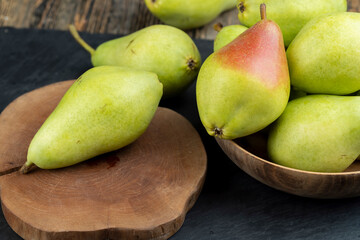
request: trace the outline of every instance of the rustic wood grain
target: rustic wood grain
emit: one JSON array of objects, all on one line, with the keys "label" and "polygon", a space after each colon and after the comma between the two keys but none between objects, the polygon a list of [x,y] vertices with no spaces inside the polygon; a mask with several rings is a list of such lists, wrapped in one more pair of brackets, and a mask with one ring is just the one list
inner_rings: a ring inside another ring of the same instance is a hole
[{"label": "rustic wood grain", "polygon": [[[128,34],[143,28],[147,26],[160,23],[160,21],[149,12],[143,0],[0,0],[0,26],[8,26],[20,28],[30,28],[66,30],[68,24],[75,23],[78,30],[93,33]],[[217,33],[213,29],[214,24],[220,22],[225,25],[238,24],[237,13],[237,9],[233,9],[223,13],[213,21],[205,26],[197,29],[187,31],[191,37],[203,39],[214,39]],[[360,0],[348,0],[348,10],[360,12]]]},{"label": "rustic wood grain", "polygon": [[[30,28],[66,30],[68,24],[75,23],[78,30],[94,33],[127,34],[151,25],[161,23],[160,21],[149,12],[143,0],[0,0],[0,26],[8,26],[20,28]],[[226,25],[238,23],[237,16],[237,10],[233,9],[222,14],[215,20],[204,27],[197,29],[188,31],[189,35],[196,38],[211,39],[215,38],[216,32],[212,29],[212,25],[219,21]]]},{"label": "rustic wood grain", "polygon": [[70,167],[54,170],[35,169],[26,175],[21,174],[17,171],[9,174],[25,162],[27,149],[30,141],[38,128],[55,107],[73,81],[67,81],[54,84],[38,89],[20,97],[7,107],[0,116],[0,172],[9,173],[0,177],[2,210],[9,225],[23,238],[44,240],[53,239],[167,239],[181,227],[187,212],[195,203],[204,182],[207,162],[205,149],[197,132],[185,118],[173,111],[165,108],[159,108],[148,129],[138,140],[126,147]]},{"label": "rustic wood grain", "polygon": [[301,196],[313,198],[326,199],[333,199],[360,196],[360,161],[355,161],[345,172],[339,173],[321,173],[298,170],[278,165],[272,162],[268,161],[266,145],[266,133],[259,132],[253,135],[235,140],[228,140],[216,139],[221,148],[234,163],[245,172],[259,181],[269,186],[282,191]]},{"label": "rustic wood grain", "polygon": [[[8,26],[20,28],[30,28],[66,30],[68,24],[75,23],[78,30],[94,33],[127,34],[138,30],[147,26],[160,23],[160,21],[149,12],[143,0],[0,0],[0,26]],[[187,31],[191,37],[203,39],[214,39],[216,32],[212,29],[215,23],[220,22],[225,25],[238,24],[237,13],[237,9],[233,9],[223,13],[213,21],[205,26],[200,28]],[[348,7],[349,11],[356,11],[360,12],[360,0],[348,0]]]},{"label": "rustic wood grain", "polygon": [[347,0],[348,4],[348,11],[355,12],[360,12],[360,1],[358,0]]},{"label": "rustic wood grain", "polygon": [[[56,83],[50,86],[53,87],[44,87],[47,94],[45,103],[43,97],[35,98],[33,97],[44,92],[44,88],[40,88],[31,92],[27,93],[16,99],[7,107],[3,111],[0,116],[0,126],[10,126],[1,128],[0,135],[0,176],[19,169],[26,157],[27,151],[9,151],[10,148],[19,144],[23,144],[23,146],[29,146],[31,140],[41,125],[46,119],[51,111],[56,107],[56,103],[59,102],[63,94],[58,93],[65,93],[74,81],[68,81],[66,82]],[[34,109],[30,107],[26,107],[29,105],[36,106],[41,106],[42,111],[37,114],[34,114]],[[29,128],[28,125],[36,125],[38,128]],[[14,111],[15,108],[18,111]]]}]

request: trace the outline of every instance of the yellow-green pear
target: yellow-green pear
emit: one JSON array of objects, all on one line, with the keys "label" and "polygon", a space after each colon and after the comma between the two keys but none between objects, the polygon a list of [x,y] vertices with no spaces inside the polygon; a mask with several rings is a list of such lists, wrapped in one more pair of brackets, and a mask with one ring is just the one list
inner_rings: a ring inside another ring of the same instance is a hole
[{"label": "yellow-green pear", "polygon": [[291,84],[295,87],[308,93],[346,95],[360,90],[360,54],[358,54],[360,43],[360,13],[345,12],[347,13],[336,13],[317,18],[309,22],[299,33],[290,45],[287,51],[287,55],[291,79]]},{"label": "yellow-green pear", "polygon": [[236,38],[242,33],[248,29],[247,27],[240,25],[227,25],[229,26],[221,27],[221,29],[218,29],[219,31],[214,41],[214,52],[218,50],[231,42]]},{"label": "yellow-green pear", "polygon": [[360,96],[312,95],[290,101],[284,112],[281,116],[274,124],[269,134],[268,149],[270,158],[276,163],[289,167],[303,170],[321,172],[340,172],[345,170],[360,154]]},{"label": "yellow-green pear", "polygon": [[[255,24],[260,18],[258,15],[258,7],[261,3],[265,3],[267,7],[268,18],[276,22],[281,28],[284,38],[285,46],[288,46],[305,24],[312,19],[317,17],[323,14],[337,12],[347,12],[347,0],[272,0],[238,0],[238,5],[239,12],[238,17],[241,23],[249,27]],[[331,27],[326,31],[332,31]]]},{"label": "yellow-green pear", "polygon": [[27,160],[21,171],[26,174],[32,164],[44,169],[52,169],[70,166],[104,153],[116,150],[125,146],[136,140],[146,129],[150,123],[155,113],[162,95],[162,85],[154,73],[136,70],[131,70],[114,66],[104,66],[92,68],[79,77],[66,93],[50,116],[45,121],[32,140],[28,150]]},{"label": "yellow-green pear", "polygon": [[277,119],[285,108],[289,98],[290,82],[288,68],[282,35],[280,29],[275,22],[266,19],[265,12],[265,5],[262,5],[262,20],[241,34],[234,40],[208,57],[201,68],[198,78],[196,88],[197,104],[200,118],[209,135],[225,139],[233,139],[251,134],[264,128]]},{"label": "yellow-green pear", "polygon": [[163,25],[153,25],[140,30],[129,35],[105,42],[98,46],[95,50],[84,42],[77,33],[74,26],[70,25],[70,31],[78,42],[86,49],[90,52],[93,66],[113,65],[148,71],[156,73],[164,88],[164,97],[169,97],[177,95],[195,80],[202,62],[200,54],[193,40],[183,31],[174,27]]},{"label": "yellow-green pear", "polygon": [[166,24],[174,26],[181,29],[190,29],[200,27],[210,22],[218,16],[222,12],[236,7],[237,0],[170,0],[145,0],[146,5],[153,15],[154,15]]}]

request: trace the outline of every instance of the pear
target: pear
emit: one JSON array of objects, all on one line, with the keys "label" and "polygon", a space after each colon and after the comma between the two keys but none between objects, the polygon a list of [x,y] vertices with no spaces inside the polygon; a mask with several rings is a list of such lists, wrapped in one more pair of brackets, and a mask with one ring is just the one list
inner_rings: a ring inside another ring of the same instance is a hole
[{"label": "pear", "polygon": [[337,13],[331,14],[317,18],[309,22],[299,33],[290,45],[287,51],[288,60],[292,85],[299,89],[309,93],[326,94],[346,95],[360,90],[360,55],[357,54],[360,43],[360,13],[354,13],[349,12],[345,13]]},{"label": "pear", "polygon": [[[264,3],[268,6],[268,18],[276,22],[281,28],[284,38],[285,46],[288,46],[305,24],[312,19],[322,14],[337,12],[347,12],[347,1],[345,0],[289,0],[285,1],[273,0],[238,0],[238,5],[239,12],[238,17],[241,23],[249,27],[256,23],[259,19],[257,12],[259,4]],[[332,31],[330,28],[326,31]]]},{"label": "pear", "polygon": [[355,96],[310,95],[289,102],[288,106],[282,115],[274,124],[269,134],[268,147],[269,157],[276,163],[289,167],[303,170],[319,172],[340,172],[346,169],[360,154],[360,96]]},{"label": "pear", "polygon": [[216,30],[219,32],[216,37],[214,41],[214,51],[216,51],[221,48],[233,41],[236,38],[242,33],[248,29],[247,27],[240,25],[231,25],[223,27],[220,25],[218,24],[214,26],[215,30]]},{"label": "pear", "polygon": [[74,26],[70,25],[70,31],[78,42],[91,53],[91,59],[94,66],[111,65],[121,66],[141,70],[153,72],[157,74],[159,79],[162,83],[164,88],[164,97],[170,97],[178,95],[181,92],[196,79],[199,70],[202,62],[200,54],[192,39],[184,32],[174,27],[163,25],[154,25],[143,29],[126,36],[103,43],[94,50],[81,39]]},{"label": "pear", "polygon": [[46,120],[31,141],[28,151],[27,160],[20,172],[26,173],[30,168],[34,164],[43,169],[52,169],[70,166],[104,153],[119,149],[136,140],[146,129],[150,123],[155,113],[162,95],[162,85],[154,73],[136,70],[131,70],[114,66],[103,66],[90,69],[81,76],[77,80],[68,90],[55,109]]},{"label": "pear", "polygon": [[283,39],[280,29],[275,22],[266,19],[265,5],[261,5],[262,20],[244,32],[229,44],[210,55],[206,60],[200,70],[196,87],[197,106],[202,123],[210,135],[225,139],[233,139],[251,134],[264,128],[279,117],[288,102],[290,87],[289,75]]},{"label": "pear", "polygon": [[146,5],[153,15],[154,15],[166,24],[171,25],[184,30],[189,29],[200,27],[210,22],[218,16],[222,12],[236,7],[237,0],[206,0],[208,1],[200,0],[145,0]]}]

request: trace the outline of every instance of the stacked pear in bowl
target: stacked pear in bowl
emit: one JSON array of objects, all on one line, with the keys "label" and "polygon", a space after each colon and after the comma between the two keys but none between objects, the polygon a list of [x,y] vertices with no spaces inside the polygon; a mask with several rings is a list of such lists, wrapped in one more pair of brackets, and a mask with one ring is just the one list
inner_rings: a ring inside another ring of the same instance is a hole
[{"label": "stacked pear in bowl", "polygon": [[285,46],[288,46],[305,24],[312,19],[324,14],[339,12],[345,12],[347,9],[347,0],[319,0],[315,1],[309,0],[293,0],[289,1],[267,0],[238,0],[238,6],[239,12],[238,17],[240,22],[244,25],[249,27],[255,24],[260,18],[258,14],[258,6],[262,3],[266,4],[268,8],[268,17],[277,23],[282,31],[284,38]]},{"label": "stacked pear in bowl", "polygon": [[360,71],[358,67],[360,63],[360,57],[353,51],[359,46],[360,42],[357,32],[360,28],[360,13],[336,13],[317,18],[309,22],[299,33],[290,45],[287,51],[291,80],[292,85],[298,89],[313,94],[290,102],[287,109],[281,118],[276,123],[269,136],[269,153],[273,160],[284,165],[304,170],[324,172],[341,172],[351,165],[360,154],[360,98],[356,96],[332,96],[336,95],[345,95],[354,93],[360,89]]},{"label": "stacked pear in bowl", "polygon": [[341,172],[348,168],[360,154],[360,98],[356,96],[311,95],[291,101],[282,115],[276,122],[269,133],[269,138],[268,147],[270,158],[276,163],[293,168],[311,171],[322,172]]},{"label": "stacked pear in bowl", "polygon": [[[340,12],[346,12],[347,8],[347,0],[327,0],[329,1],[321,0],[316,1],[306,0],[279,1],[277,0],[237,0],[238,18],[242,25],[236,25],[226,26],[224,29],[224,33],[219,34],[220,42],[228,43],[235,39],[242,31],[238,30],[253,26],[255,24],[260,20],[260,16],[258,12],[259,5],[263,3],[267,5],[267,14],[268,18],[276,22],[282,31],[285,46],[288,47],[292,41],[297,35],[299,32],[309,21],[322,15]],[[215,45],[215,49],[219,49],[220,44],[216,43]],[[226,44],[221,45],[225,46]]]},{"label": "stacked pear in bowl", "polygon": [[[278,31],[273,30],[268,33],[262,29],[258,34],[265,40],[258,47],[254,43],[254,37],[247,38],[261,23],[257,23],[207,59],[200,71],[197,88],[197,97],[200,117],[209,134],[214,136],[227,155],[243,170],[260,181],[274,188],[298,195],[319,198],[335,198],[359,196],[360,190],[353,185],[360,184],[360,172],[356,160],[360,154],[360,98],[355,93],[360,90],[360,57],[355,53],[360,43],[358,35],[360,24],[360,13],[332,13],[320,16],[309,21],[289,45],[286,55],[288,62],[278,61],[283,58],[275,44],[271,45],[271,39],[279,38]],[[290,103],[283,91],[279,91],[281,84],[277,84],[275,88],[268,88],[275,82],[273,76],[277,76],[277,83],[284,82],[281,69],[289,69],[290,79],[294,94]],[[262,85],[254,85],[254,72],[263,77]],[[269,4],[269,12],[276,12],[275,5]],[[212,67],[217,66],[217,70],[209,69],[207,61],[213,63]],[[238,69],[238,74],[229,75],[234,68]],[[236,45],[238,54],[234,54],[235,50],[227,51]],[[274,95],[268,94],[263,89],[271,89]],[[249,10],[251,1],[245,1]],[[257,157],[269,158],[272,162]],[[232,79],[232,84],[228,84],[228,79]],[[253,152],[245,151],[244,146]],[[251,59],[251,65],[246,61]],[[269,117],[269,111],[274,115]],[[211,96],[205,92],[212,92]],[[261,57],[256,57],[258,52]]]},{"label": "stacked pear in bowl", "polygon": [[210,135],[225,139],[233,139],[251,134],[262,129],[278,118],[283,111],[288,101],[290,88],[289,74],[282,35],[280,29],[275,22],[266,19],[265,5],[262,5],[262,20],[251,28],[244,32],[229,44],[209,56],[204,63],[199,73],[196,89],[197,102],[200,118],[207,131]]},{"label": "stacked pear in bowl", "polygon": [[360,72],[359,68],[360,58],[357,53],[360,42],[359,38],[360,24],[360,13],[344,12],[346,13],[336,13],[317,18],[308,23],[299,33],[289,47],[287,53],[292,84],[295,88],[314,94],[326,94],[347,95],[355,92],[360,89]]}]

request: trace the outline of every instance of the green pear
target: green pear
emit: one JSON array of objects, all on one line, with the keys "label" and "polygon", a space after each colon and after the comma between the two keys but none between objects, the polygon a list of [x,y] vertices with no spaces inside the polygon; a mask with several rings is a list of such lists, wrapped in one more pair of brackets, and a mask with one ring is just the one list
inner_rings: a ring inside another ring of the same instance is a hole
[{"label": "green pear", "polygon": [[166,24],[171,25],[184,30],[189,29],[200,27],[212,21],[222,12],[236,7],[237,0],[206,0],[208,1],[200,0],[145,0],[146,5],[153,15],[154,15]]},{"label": "green pear", "polygon": [[[238,17],[241,23],[249,27],[255,24],[260,19],[257,13],[258,7],[261,3],[265,3],[268,8],[268,18],[276,22],[280,27],[284,36],[285,46],[288,46],[305,24],[310,20],[322,14],[337,12],[347,12],[347,0],[289,0],[285,1],[273,0],[238,0],[238,5],[239,13]],[[330,28],[326,31],[332,31]]]},{"label": "green pear", "polygon": [[288,60],[292,85],[300,89],[309,93],[326,94],[346,95],[360,90],[360,55],[357,54],[360,44],[360,13],[354,13],[349,12],[345,13],[336,13],[314,19],[305,26],[290,45],[287,51]]},{"label": "green pear", "polygon": [[33,163],[43,169],[52,169],[70,166],[104,153],[116,150],[125,146],[136,140],[146,129],[150,123],[155,113],[162,95],[162,85],[154,73],[136,70],[131,70],[114,66],[102,66],[90,69],[77,79],[69,89],[51,114],[46,120],[31,141],[28,151],[27,160],[21,171],[26,173]]},{"label": "green pear", "polygon": [[229,44],[215,52],[207,58],[200,70],[196,87],[197,106],[202,123],[210,135],[225,139],[233,139],[251,134],[264,128],[279,117],[285,108],[289,99],[290,84],[288,68],[283,40],[280,29],[274,21],[266,20],[265,11],[265,5],[262,5],[262,20],[251,28],[245,31]]},{"label": "green pear", "polygon": [[214,41],[214,51],[216,51],[221,48],[233,41],[236,38],[242,33],[248,29],[247,27],[240,25],[229,25],[219,29],[219,32],[216,37]]},{"label": "green pear", "polygon": [[274,124],[269,134],[268,147],[269,157],[276,163],[289,167],[303,170],[321,172],[340,172],[345,170],[360,154],[360,97],[354,96],[311,95],[291,101],[282,115]]},{"label": "green pear", "polygon": [[154,25],[143,29],[126,36],[103,43],[94,50],[83,41],[77,33],[74,26],[70,25],[70,30],[76,40],[90,52],[92,62],[94,66],[111,65],[121,66],[141,70],[153,72],[157,74],[164,88],[164,96],[169,97],[177,95],[195,80],[202,62],[200,54],[192,39],[184,32],[174,27],[163,25]]}]

